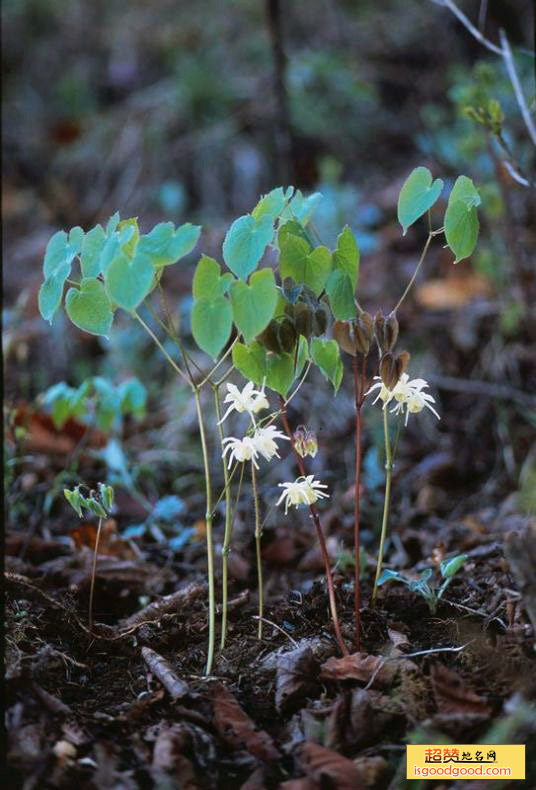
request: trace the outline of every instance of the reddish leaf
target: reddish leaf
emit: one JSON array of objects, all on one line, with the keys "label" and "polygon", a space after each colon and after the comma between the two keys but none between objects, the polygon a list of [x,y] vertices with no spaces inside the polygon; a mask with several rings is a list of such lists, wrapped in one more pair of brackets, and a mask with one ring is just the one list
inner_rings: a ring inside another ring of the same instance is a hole
[{"label": "reddish leaf", "polygon": [[317,679],[319,666],[309,646],[303,646],[278,656],[277,661],[276,689],[275,700],[278,711],[289,708],[295,703],[297,698],[302,698],[314,692],[317,687]]},{"label": "reddish leaf", "polygon": [[362,782],[360,773],[352,761],[329,749],[311,742],[306,742],[297,749],[298,759],[303,769],[309,778],[318,783],[319,787],[332,787],[338,790],[365,790]]},{"label": "reddish leaf", "polygon": [[357,653],[339,658],[330,658],[321,666],[321,679],[341,681],[348,680],[356,680],[367,684],[374,677],[373,685],[389,686],[392,682],[396,673],[396,668],[392,662],[386,664],[384,657],[370,655],[363,653]]},{"label": "reddish leaf", "polygon": [[247,714],[243,711],[238,702],[229,690],[223,685],[218,683],[211,688],[211,695],[214,711],[214,723],[217,729],[225,740],[236,749],[245,749],[251,754],[264,762],[269,762],[280,758],[279,752],[270,736],[263,730],[259,730]]}]

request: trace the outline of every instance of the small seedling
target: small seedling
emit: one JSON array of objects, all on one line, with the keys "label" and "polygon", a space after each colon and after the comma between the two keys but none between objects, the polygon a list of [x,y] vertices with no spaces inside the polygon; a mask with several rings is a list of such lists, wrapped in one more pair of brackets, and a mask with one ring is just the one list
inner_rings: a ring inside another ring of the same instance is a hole
[{"label": "small seedling", "polygon": [[98,491],[90,490],[87,497],[82,494],[80,490],[84,486],[80,484],[73,489],[64,489],[64,493],[65,497],[78,516],[82,518],[84,509],[99,517],[95,545],[90,589],[89,606],[89,631],[93,632],[93,604],[94,588],[96,572],[96,565],[99,543],[103,519],[112,511],[114,492],[111,486],[100,483],[98,485]]},{"label": "small seedling", "polygon": [[395,571],[384,569],[377,583],[378,587],[389,581],[397,581],[402,583],[407,586],[410,590],[422,596],[428,605],[431,614],[435,614],[441,598],[452,581],[454,576],[463,566],[468,558],[466,554],[442,561],[439,569],[443,581],[438,587],[431,587],[428,583],[433,573],[433,569],[429,568],[423,571],[420,575],[418,579],[411,579],[404,575]]}]

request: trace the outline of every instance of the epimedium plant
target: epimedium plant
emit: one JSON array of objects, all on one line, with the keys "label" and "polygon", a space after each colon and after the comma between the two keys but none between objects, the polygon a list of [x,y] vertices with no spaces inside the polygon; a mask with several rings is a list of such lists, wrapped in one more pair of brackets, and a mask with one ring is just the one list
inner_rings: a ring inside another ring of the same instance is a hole
[{"label": "epimedium plant", "polygon": [[[232,222],[223,242],[222,255],[226,271],[216,259],[202,254],[194,273],[192,290],[191,331],[197,346],[214,360],[209,372],[199,366],[176,331],[161,282],[166,267],[181,260],[197,246],[201,228],[188,223],[176,229],[172,223],[161,223],[145,236],[140,233],[136,218],[121,221],[116,213],[104,229],[99,225],[86,233],[80,228],[55,233],[48,245],[43,266],[45,279],[38,296],[41,315],[50,322],[62,303],[70,320],[83,331],[107,337],[118,309],[123,309],[145,329],[179,377],[189,385],[195,401],[206,483],[206,525],[209,604],[209,637],[206,672],[210,673],[214,659],[216,619],[212,524],[216,504],[213,495],[207,433],[200,393],[208,388],[212,390],[224,475],[225,529],[222,556],[223,605],[221,647],[225,646],[227,603],[227,556],[230,549],[233,519],[231,480],[241,464],[239,496],[245,461],[250,462],[254,496],[260,608],[258,633],[262,635],[262,570],[260,566],[260,521],[256,474],[258,454],[269,460],[277,455],[276,439],[289,438],[301,476],[285,484],[279,503],[309,506],[324,560],[331,614],[340,652],[348,652],[340,631],[329,558],[316,502],[326,495],[323,484],[305,471],[303,435],[292,432],[285,412],[289,402],[302,385],[312,366],[316,366],[337,394],[344,372],[340,348],[353,356],[356,421],[355,550],[355,644],[360,647],[360,497],[362,408],[367,390],[367,363],[373,335],[379,348],[381,384],[390,393],[395,391],[410,356],[405,352],[393,354],[398,332],[396,313],[413,284],[433,238],[443,234],[457,262],[471,255],[477,240],[479,195],[470,178],[459,176],[451,190],[442,226],[433,231],[430,212],[444,190],[441,178],[434,181],[429,170],[420,166],[411,173],[401,190],[397,215],[404,231],[427,213],[430,232],[415,271],[395,309],[385,319],[381,313],[373,320],[356,299],[361,254],[353,231],[347,226],[341,231],[334,251],[320,243],[310,219],[321,198],[318,192],[306,198],[292,187],[278,187],[260,199],[252,211]],[[226,401],[234,411],[248,413],[251,423],[244,438],[225,437],[219,389],[235,368],[249,381],[242,391],[228,382]],[[375,595],[387,526],[392,466],[387,411],[384,407],[386,446],[386,493]],[[403,395],[407,413],[420,411],[429,401],[415,385]],[[279,395],[279,409],[257,422],[256,412],[269,407],[265,387]],[[258,269],[269,247],[275,255],[274,265]],[[168,351],[157,332],[175,345],[178,359]],[[271,424],[280,416],[286,437]],[[75,259],[79,265],[79,274],[71,275]],[[157,311],[153,295],[160,296]],[[333,321],[333,339],[327,334]],[[70,286],[63,300],[65,284]],[[392,399],[382,398],[384,406]]]}]

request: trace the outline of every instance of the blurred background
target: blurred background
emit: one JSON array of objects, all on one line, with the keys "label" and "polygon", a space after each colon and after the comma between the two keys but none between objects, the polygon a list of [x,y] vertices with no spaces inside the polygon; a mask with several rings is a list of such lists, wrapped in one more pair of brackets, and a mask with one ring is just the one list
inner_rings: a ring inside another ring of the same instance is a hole
[{"label": "blurred background", "polygon": [[[4,93],[3,98],[4,352],[8,416],[31,451],[54,457],[60,470],[79,440],[54,426],[40,395],[60,380],[75,388],[88,376],[102,375],[115,384],[138,375],[148,390],[149,406],[142,430],[127,417],[120,434],[131,474],[151,502],[167,491],[181,496],[199,471],[197,441],[186,394],[168,374],[158,354],[127,320],[119,322],[109,342],[81,334],[60,314],[50,328],[39,318],[36,300],[46,242],[57,229],[80,225],[87,230],[119,209],[122,217],[137,216],[144,232],[161,220],[202,224],[201,242],[186,262],[167,270],[165,281],[174,314],[188,335],[191,275],[201,251],[221,259],[221,243],[231,220],[254,207],[259,195],[282,183],[323,194],[314,223],[325,243],[332,245],[345,222],[357,233],[362,255],[359,301],[370,310],[391,309],[411,275],[427,233],[420,222],[403,238],[395,216],[399,188],[414,166],[424,165],[450,185],[460,172],[472,178],[482,194],[480,241],[473,257],[454,268],[451,254],[436,244],[401,314],[401,336],[412,357],[412,373],[428,378],[443,415],[442,422],[412,420],[400,452],[413,471],[407,481],[410,499],[422,513],[460,511],[486,496],[499,503],[514,491],[529,512],[534,508],[535,465],[533,395],[535,388],[535,250],[534,149],[502,58],[479,43],[446,6],[426,0],[287,2],[269,0],[221,2],[36,0],[5,0],[2,7]],[[343,490],[351,488],[352,452],[346,440],[353,421],[351,395],[343,385],[335,415],[327,386],[304,388],[294,416],[320,431],[321,451],[316,464]],[[504,28],[527,103],[534,111],[534,9],[531,0],[459,0],[478,31],[497,44]],[[367,486],[382,496],[381,429],[371,411],[367,441]],[[15,479],[11,502],[23,507],[24,489],[45,499],[55,477],[50,467]],[[492,99],[499,102],[504,119],[498,132],[481,121]],[[121,462],[109,455],[95,462],[95,476]],[[351,523],[350,507],[342,521]]]}]

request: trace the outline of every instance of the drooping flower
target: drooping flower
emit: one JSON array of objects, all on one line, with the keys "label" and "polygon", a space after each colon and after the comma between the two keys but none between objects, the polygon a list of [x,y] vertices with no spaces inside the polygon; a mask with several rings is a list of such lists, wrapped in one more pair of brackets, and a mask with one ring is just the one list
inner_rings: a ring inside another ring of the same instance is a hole
[{"label": "drooping flower", "polygon": [[245,436],[242,440],[234,437],[228,437],[223,440],[224,448],[222,455],[224,459],[230,450],[228,465],[230,469],[233,460],[240,463],[247,461],[252,460],[255,468],[259,468],[256,462],[259,451],[253,437]]},{"label": "drooping flower", "polygon": [[315,480],[312,474],[307,476],[298,478],[292,482],[288,482],[277,484],[281,487],[285,489],[276,503],[278,505],[285,501],[285,514],[287,514],[289,506],[293,505],[297,507],[302,504],[310,505],[313,504],[321,498],[329,498],[329,494],[325,493],[318,489],[324,489],[328,486]]},{"label": "drooping flower", "polygon": [[263,383],[261,390],[256,390],[254,382],[249,381],[244,387],[241,392],[235,384],[227,383],[227,394],[223,402],[231,404],[218,424],[222,423],[233,410],[239,413],[248,412],[251,416],[264,409],[269,408],[269,404],[264,391],[265,384]]},{"label": "drooping flower", "polygon": [[272,425],[265,427],[256,429],[253,437],[252,437],[255,448],[265,459],[269,461],[275,456],[279,458],[278,449],[275,439],[289,440],[287,436]]},{"label": "drooping flower", "polygon": [[299,455],[303,458],[309,455],[314,458],[318,451],[318,442],[317,437],[314,431],[307,429],[304,425],[300,425],[295,431],[293,436],[294,444],[294,448]]},{"label": "drooping flower", "polygon": [[393,399],[397,402],[395,406],[390,413],[399,414],[405,411],[405,426],[407,424],[410,413],[418,413],[426,407],[440,420],[440,416],[430,404],[435,403],[435,399],[428,393],[422,391],[429,386],[426,380],[418,378],[410,380],[407,373],[403,373],[398,382],[392,390],[388,389],[381,381],[380,377],[374,378],[380,380],[370,388],[365,395],[369,394],[375,390],[379,389],[379,392],[373,403],[376,403],[378,399],[382,399],[384,410]]}]

